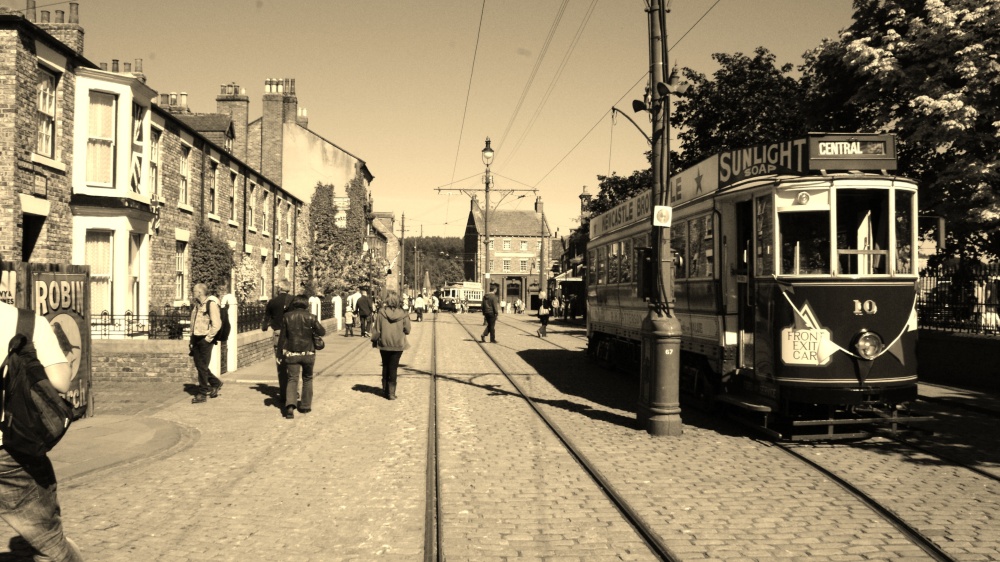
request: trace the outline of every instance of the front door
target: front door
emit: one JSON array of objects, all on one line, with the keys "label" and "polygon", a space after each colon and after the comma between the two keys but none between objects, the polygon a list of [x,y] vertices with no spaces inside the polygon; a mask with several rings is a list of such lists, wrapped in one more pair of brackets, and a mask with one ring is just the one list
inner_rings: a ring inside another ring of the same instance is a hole
[{"label": "front door", "polygon": [[753,288],[752,284],[753,274],[752,270],[753,258],[753,206],[752,201],[736,203],[736,280],[738,303],[738,367],[752,369],[754,365],[754,334],[755,324]]}]

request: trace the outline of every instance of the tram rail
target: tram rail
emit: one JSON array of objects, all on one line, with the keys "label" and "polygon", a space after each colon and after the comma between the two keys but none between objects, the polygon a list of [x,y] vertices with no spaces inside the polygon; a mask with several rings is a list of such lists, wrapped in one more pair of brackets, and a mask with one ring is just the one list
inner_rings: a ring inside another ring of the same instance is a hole
[{"label": "tram rail", "polygon": [[[495,367],[514,388],[518,394],[564,446],[571,456],[587,474],[619,512],[623,518],[636,532],[651,551],[658,559],[669,562],[680,561],[679,557],[671,551],[660,536],[624,498],[604,475],[587,458],[568,436],[558,426],[528,395],[514,377],[489,351],[486,344],[478,343],[481,349]],[[455,322],[464,329],[472,339],[478,342],[479,338],[464,322]],[[564,349],[569,349],[555,344],[551,344]]]}]

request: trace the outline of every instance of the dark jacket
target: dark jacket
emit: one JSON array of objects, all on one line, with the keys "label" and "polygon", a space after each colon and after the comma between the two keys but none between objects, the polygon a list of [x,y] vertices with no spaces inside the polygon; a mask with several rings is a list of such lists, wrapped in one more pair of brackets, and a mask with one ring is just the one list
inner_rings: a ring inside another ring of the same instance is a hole
[{"label": "dark jacket", "polygon": [[293,296],[289,293],[281,293],[274,297],[267,303],[264,316],[261,327],[261,331],[267,331],[268,327],[276,331],[281,329],[282,323],[282,319],[286,309],[292,300]]},{"label": "dark jacket", "polygon": [[500,311],[500,305],[498,296],[494,293],[490,292],[483,297],[481,305],[483,314],[487,316],[497,316]]},{"label": "dark jacket", "polygon": [[361,317],[371,316],[373,312],[373,307],[371,299],[368,295],[363,295],[357,300],[356,313]]},{"label": "dark jacket", "polygon": [[294,308],[284,313],[279,341],[280,349],[291,352],[315,352],[313,336],[322,336],[326,333],[324,327],[308,309]]},{"label": "dark jacket", "polygon": [[410,332],[411,325],[408,313],[400,308],[390,307],[383,307],[375,316],[372,340],[380,350],[393,351],[403,351],[409,347],[406,337]]}]

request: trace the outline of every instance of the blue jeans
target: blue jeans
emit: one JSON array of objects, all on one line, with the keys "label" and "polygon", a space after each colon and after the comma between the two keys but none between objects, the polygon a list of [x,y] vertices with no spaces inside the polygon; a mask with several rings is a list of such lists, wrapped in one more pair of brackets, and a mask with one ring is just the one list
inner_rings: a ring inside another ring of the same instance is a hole
[{"label": "blue jeans", "polygon": [[[287,366],[287,384],[285,390],[285,406],[294,406],[298,403],[298,409],[310,410],[313,392],[313,371],[315,360],[315,354],[308,355],[297,355],[285,356],[284,361]],[[299,393],[299,381],[300,373],[302,380],[300,397]]]},{"label": "blue jeans", "polygon": [[39,553],[34,559],[40,561],[76,562],[84,560],[79,550],[64,534],[56,491],[56,479],[51,463],[47,457],[12,457],[6,449],[0,449],[0,517]]}]

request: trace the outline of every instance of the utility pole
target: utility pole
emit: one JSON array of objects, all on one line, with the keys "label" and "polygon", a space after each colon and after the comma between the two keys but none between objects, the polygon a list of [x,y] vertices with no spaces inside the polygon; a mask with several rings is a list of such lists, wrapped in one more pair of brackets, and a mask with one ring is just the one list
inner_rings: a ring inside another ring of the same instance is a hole
[{"label": "utility pole", "polygon": [[667,60],[666,37],[666,18],[662,0],[650,0],[648,11],[650,36],[650,88],[652,96],[651,112],[653,123],[652,145],[653,205],[655,206],[650,225],[654,243],[653,254],[655,261],[655,287],[649,300],[648,314],[643,321],[641,329],[642,346],[640,376],[640,396],[637,411],[638,422],[652,435],[665,436],[679,436],[682,432],[681,411],[679,401],[679,372],[681,327],[673,309],[674,294],[669,222],[664,226],[656,226],[661,214],[669,216],[667,205],[667,182],[669,178],[669,100],[670,86],[664,83]]},{"label": "utility pole", "polygon": [[405,225],[405,211],[401,215],[400,255],[399,277],[400,281],[400,298],[405,292],[405,234],[406,230]]}]

